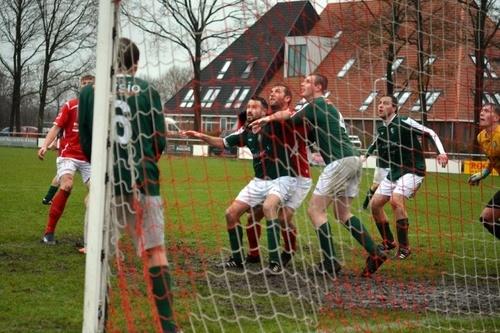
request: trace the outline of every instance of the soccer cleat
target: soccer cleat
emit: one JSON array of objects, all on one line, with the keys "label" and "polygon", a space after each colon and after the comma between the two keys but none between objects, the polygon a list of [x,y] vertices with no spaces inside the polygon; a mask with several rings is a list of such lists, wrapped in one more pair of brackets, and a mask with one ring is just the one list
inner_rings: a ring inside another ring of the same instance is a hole
[{"label": "soccer cleat", "polygon": [[387,259],[387,257],[383,252],[379,251],[377,255],[369,255],[366,260],[366,265],[362,273],[361,274],[362,277],[371,277],[372,273],[373,275]]},{"label": "soccer cleat", "polygon": [[399,247],[398,251],[395,257],[395,258],[401,260],[405,260],[410,256],[411,252],[412,251],[408,248]]},{"label": "soccer cleat", "polygon": [[270,262],[268,269],[269,275],[277,275],[282,273],[283,272],[283,268],[282,267],[279,263],[275,262]]},{"label": "soccer cleat", "polygon": [[396,248],[397,245],[395,241],[390,242],[385,240],[382,243],[377,246],[377,249],[382,252],[384,252],[384,253]]},{"label": "soccer cleat", "polygon": [[42,200],[42,204],[45,205],[50,205],[52,204],[52,200],[48,200],[44,197]]},{"label": "soccer cleat", "polygon": [[332,277],[332,278],[336,278],[339,274],[342,268],[342,266],[337,262],[338,261],[334,259],[332,260],[324,260],[315,266],[315,271],[320,274],[323,275],[328,275]]},{"label": "soccer cleat", "polygon": [[217,264],[217,267],[221,268],[230,269],[238,269],[243,268],[243,263],[236,260],[232,257],[230,257],[227,261]]},{"label": "soccer cleat", "polygon": [[283,251],[280,256],[281,262],[283,267],[286,267],[291,260],[293,256],[293,254],[289,252],[285,251]]},{"label": "soccer cleat", "polygon": [[55,237],[53,233],[48,233],[44,235],[41,241],[43,243],[47,245],[56,245],[56,242]]},{"label": "soccer cleat", "polygon": [[246,263],[258,263],[262,262],[260,260],[260,256],[255,256],[247,255],[247,256],[245,260]]}]

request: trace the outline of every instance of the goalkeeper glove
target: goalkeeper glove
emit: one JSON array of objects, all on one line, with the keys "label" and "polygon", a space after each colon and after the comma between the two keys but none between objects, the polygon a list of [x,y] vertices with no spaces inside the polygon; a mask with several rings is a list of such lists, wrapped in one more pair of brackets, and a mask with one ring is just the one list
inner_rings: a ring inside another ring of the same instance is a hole
[{"label": "goalkeeper glove", "polygon": [[485,178],[490,174],[490,170],[486,168],[487,169],[484,169],[480,172],[474,174],[469,177],[468,182],[471,185],[478,185],[481,180]]}]

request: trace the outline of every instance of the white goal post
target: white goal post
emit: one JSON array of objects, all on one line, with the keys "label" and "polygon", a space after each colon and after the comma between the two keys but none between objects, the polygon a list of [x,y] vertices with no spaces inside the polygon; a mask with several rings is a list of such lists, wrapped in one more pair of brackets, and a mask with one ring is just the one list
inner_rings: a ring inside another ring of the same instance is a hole
[{"label": "white goal post", "polygon": [[93,124],[91,182],[88,204],[88,231],[85,278],[83,332],[102,332],[104,328],[107,277],[106,276],[107,266],[106,262],[108,254],[106,250],[108,242],[104,241],[107,230],[106,221],[109,224],[109,199],[106,195],[106,173],[108,166],[108,152],[109,121],[114,85],[111,77],[113,62],[113,42],[115,22],[119,7],[119,1],[104,1],[100,0],[99,7],[96,65],[96,75],[94,109],[99,111],[94,113]]}]

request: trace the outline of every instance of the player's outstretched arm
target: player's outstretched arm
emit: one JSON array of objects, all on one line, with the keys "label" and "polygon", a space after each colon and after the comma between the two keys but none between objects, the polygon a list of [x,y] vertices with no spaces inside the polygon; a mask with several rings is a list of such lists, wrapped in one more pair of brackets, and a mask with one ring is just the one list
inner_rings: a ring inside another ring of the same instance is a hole
[{"label": "player's outstretched arm", "polygon": [[252,132],[257,133],[268,123],[273,121],[277,121],[286,120],[291,118],[291,113],[288,111],[279,111],[267,116],[254,120],[249,126],[252,130]]},{"label": "player's outstretched arm", "polygon": [[38,154],[38,158],[42,160],[44,159],[45,154],[49,148],[48,148],[57,138],[58,132],[59,134],[60,129],[57,125],[53,125],[53,126],[49,131],[47,134],[43,144],[41,148],[39,149]]},{"label": "player's outstretched arm", "polygon": [[190,130],[186,131],[182,131],[181,134],[182,135],[193,138],[199,139],[206,142],[207,143],[212,146],[223,149],[224,147],[224,143],[222,138],[218,137],[211,136],[195,131]]}]

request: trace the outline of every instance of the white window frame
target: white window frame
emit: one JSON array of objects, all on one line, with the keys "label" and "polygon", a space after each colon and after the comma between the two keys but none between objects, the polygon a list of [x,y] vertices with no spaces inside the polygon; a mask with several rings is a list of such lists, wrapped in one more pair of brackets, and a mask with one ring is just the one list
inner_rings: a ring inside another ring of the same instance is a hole
[{"label": "white window frame", "polygon": [[235,87],[233,90],[233,91],[229,97],[225,104],[225,108],[231,108],[232,105],[234,101],[239,94],[242,88],[243,87]]},{"label": "white window frame", "polygon": [[185,108],[192,107],[194,103],[194,91],[192,88],[188,90],[188,91],[184,97],[180,105],[180,107]]},{"label": "white window frame", "polygon": [[217,97],[221,90],[221,88],[219,87],[209,87],[203,98],[201,102],[201,107],[205,108],[209,108],[212,107],[213,103]]},{"label": "white window frame", "polygon": [[367,98],[364,100],[363,104],[359,107],[358,111],[361,112],[365,112],[368,108],[373,102],[377,96],[378,95],[378,91],[371,91]]},{"label": "white window frame", "polygon": [[256,59],[251,60],[247,61],[247,65],[241,75],[241,78],[246,79],[249,77],[255,65],[256,61]]},{"label": "white window frame", "polygon": [[[287,71],[287,77],[296,77],[305,76],[307,72],[307,43],[299,44],[292,44],[288,45]],[[304,60],[300,62],[299,65],[302,68],[296,68],[291,66],[295,66],[295,57],[294,59],[294,63],[290,62],[291,55],[297,55],[296,48],[300,48],[304,50],[304,54],[300,53],[300,59]],[[303,74],[302,72],[303,69]]]},{"label": "white window frame", "polygon": [[391,68],[392,73],[395,73],[404,61],[406,59],[403,57],[396,57],[393,61]]},{"label": "white window frame", "polygon": [[398,101],[398,107],[402,107],[406,102],[408,100],[412,93],[409,91],[396,91],[394,94],[394,95]]},{"label": "white window frame", "polygon": [[[486,56],[484,56],[485,64],[485,70],[483,76],[487,78],[491,78],[496,79],[498,78],[498,75],[494,72],[488,57]],[[476,57],[474,54],[470,54],[470,57],[474,65],[476,65]]]},{"label": "white window frame", "polygon": [[354,58],[350,58],[344,65],[337,75],[338,78],[343,78],[354,64],[356,61],[356,59]]},{"label": "white window frame", "polygon": [[225,63],[219,71],[217,77],[218,80],[223,79],[228,70],[228,69],[232,62],[232,59],[226,59]]},{"label": "white window frame", "polygon": [[250,87],[243,87],[237,99],[234,103],[233,108],[237,109],[240,108],[243,102],[247,96],[250,91]]},{"label": "white window frame", "polygon": [[[430,111],[430,110],[442,93],[442,91],[436,90],[432,91],[427,91],[426,94],[426,105],[427,109],[426,112]],[[420,99],[419,97],[409,111],[414,112],[420,112],[421,110]]]},{"label": "white window frame", "polygon": [[434,63],[437,59],[438,58],[434,55],[430,55],[426,60],[424,64],[424,66],[429,66],[434,64]]}]

